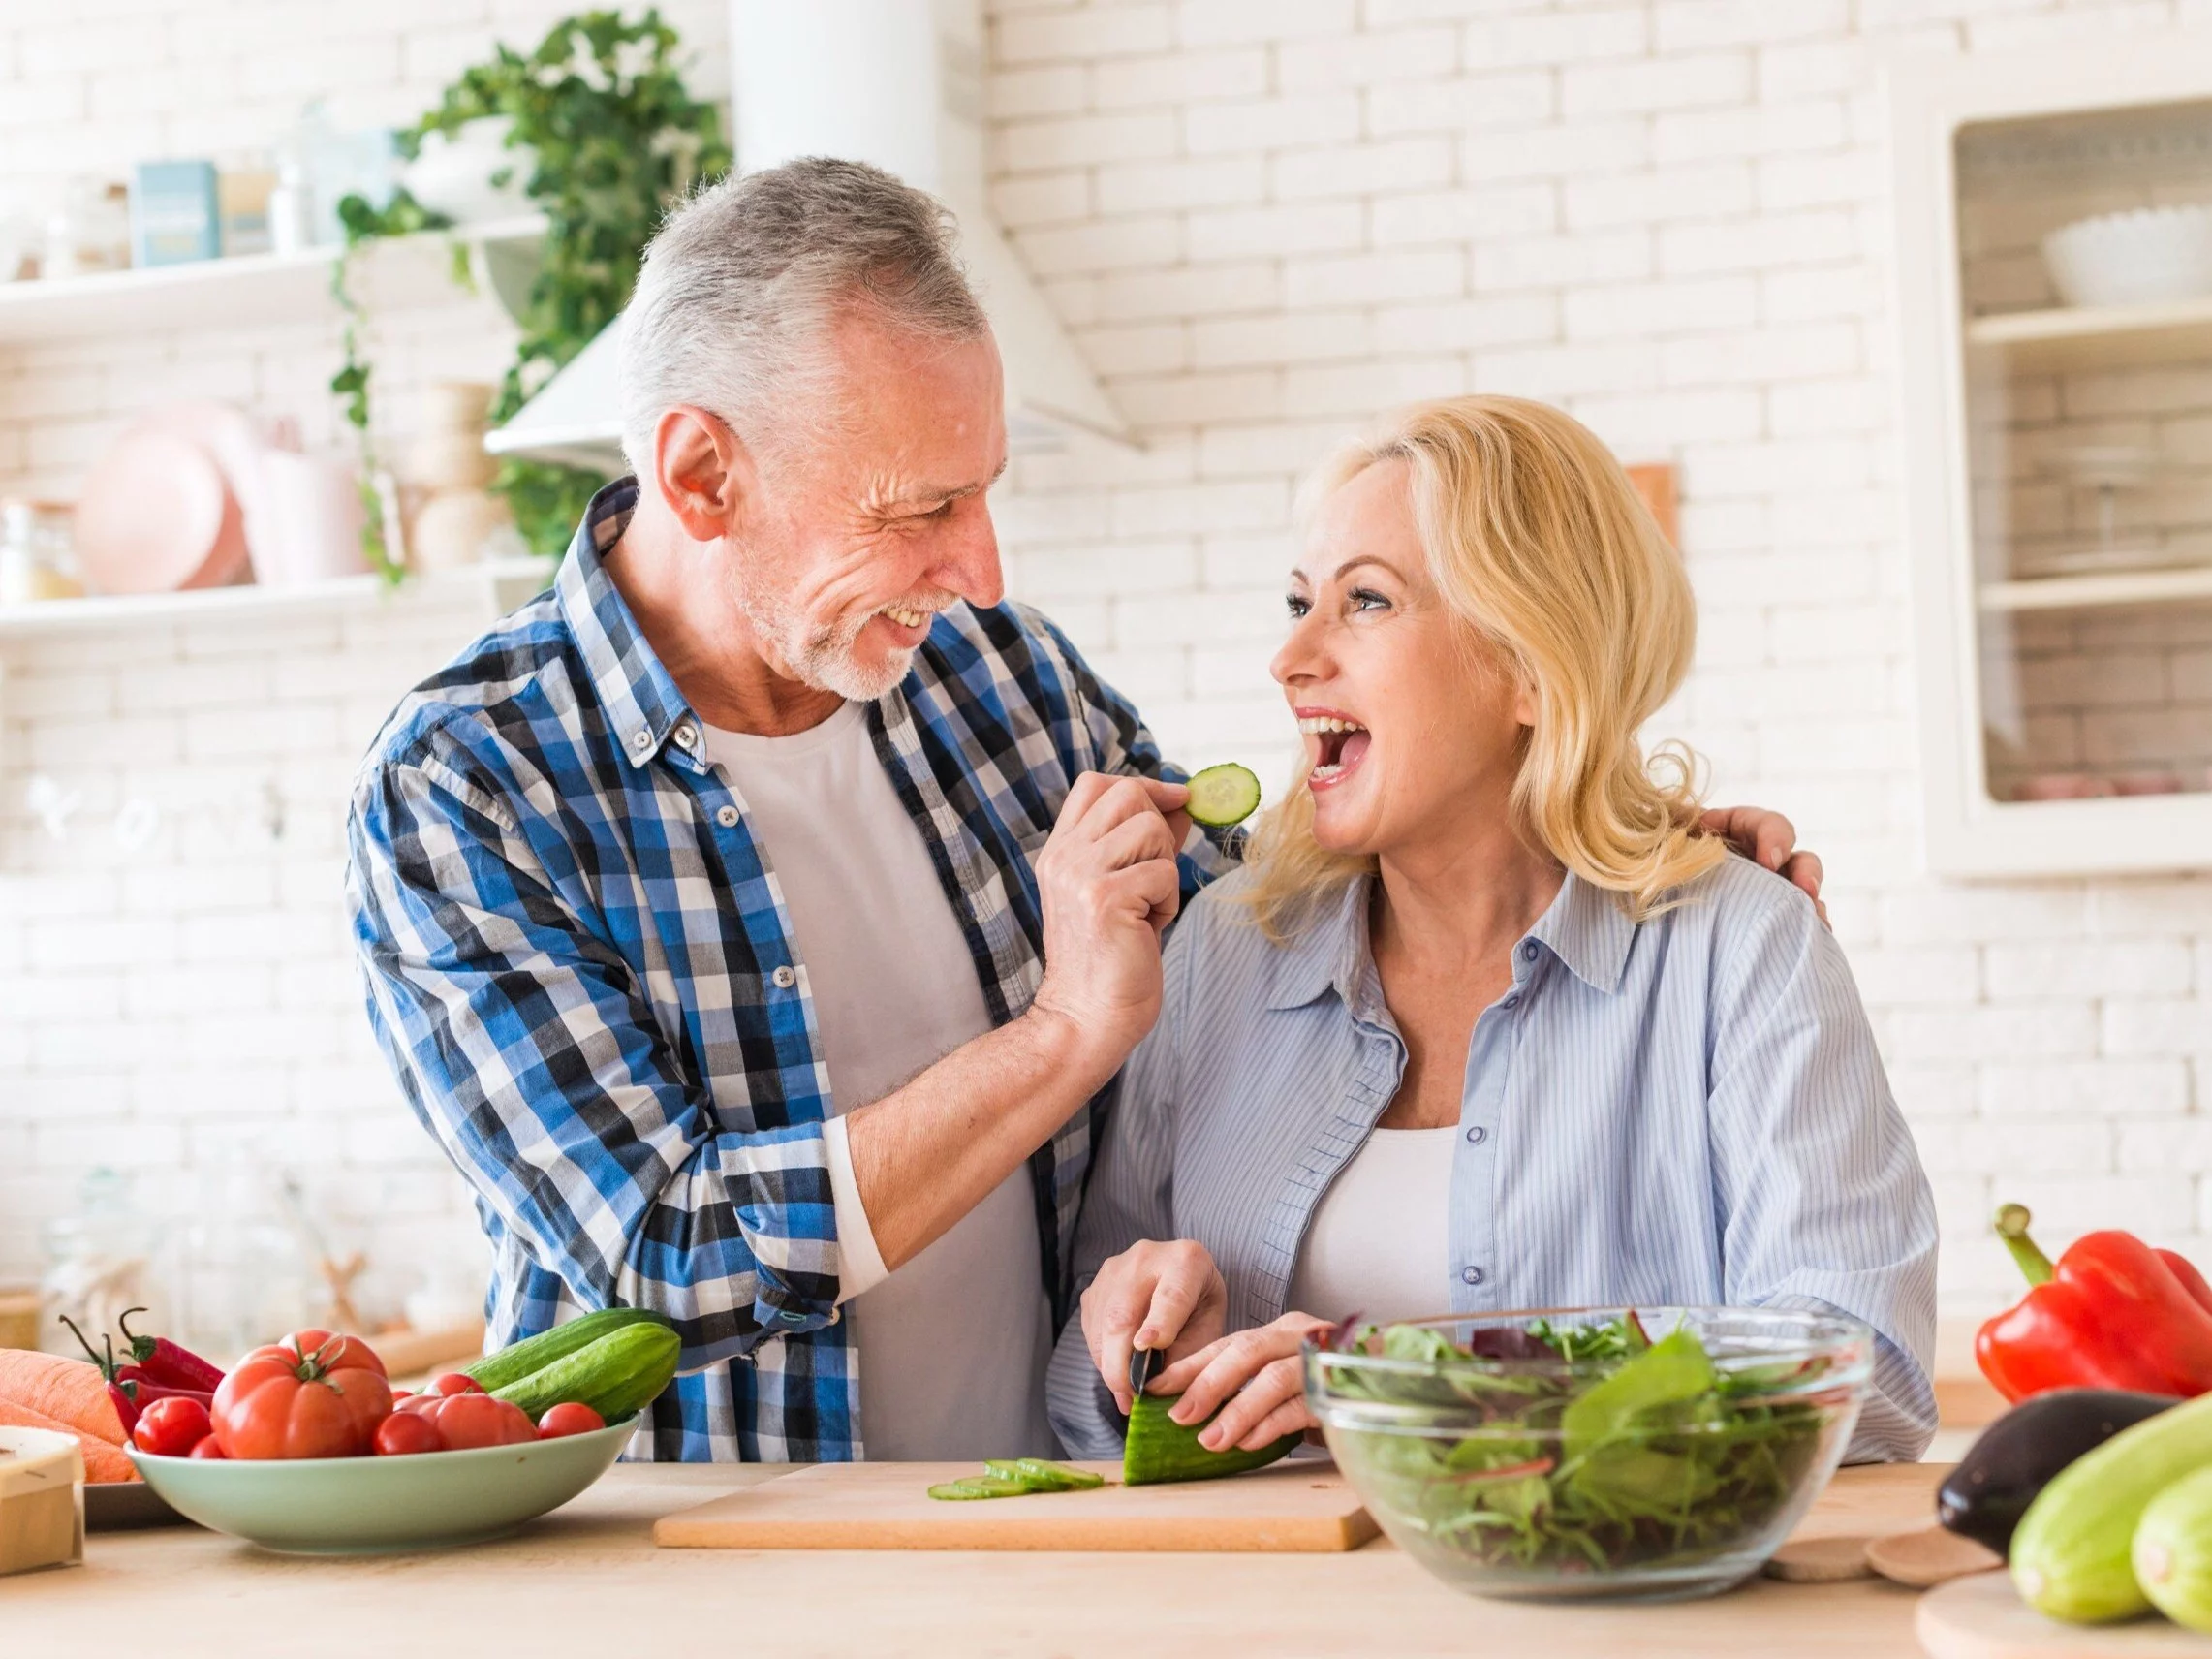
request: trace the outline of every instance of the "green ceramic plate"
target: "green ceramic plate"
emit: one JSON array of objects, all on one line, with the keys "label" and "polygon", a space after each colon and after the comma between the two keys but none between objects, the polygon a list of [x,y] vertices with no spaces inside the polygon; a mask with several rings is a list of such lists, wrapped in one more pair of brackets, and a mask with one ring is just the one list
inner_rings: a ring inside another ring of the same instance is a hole
[{"label": "green ceramic plate", "polygon": [[584,1491],[616,1460],[635,1429],[635,1419],[597,1431],[520,1445],[399,1456],[258,1461],[202,1460],[129,1453],[149,1487],[189,1519],[276,1551],[316,1554],[374,1553],[420,1549],[477,1542],[509,1532]]}]

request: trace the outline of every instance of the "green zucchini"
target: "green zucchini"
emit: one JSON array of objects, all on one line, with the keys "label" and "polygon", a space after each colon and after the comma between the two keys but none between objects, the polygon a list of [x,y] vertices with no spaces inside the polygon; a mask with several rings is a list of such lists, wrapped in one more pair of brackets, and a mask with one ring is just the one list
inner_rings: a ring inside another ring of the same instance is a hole
[{"label": "green zucchini", "polygon": [[612,1330],[637,1323],[669,1323],[659,1314],[639,1308],[618,1307],[587,1313],[531,1338],[511,1345],[478,1362],[463,1372],[488,1392],[498,1391],[584,1347]]},{"label": "green zucchini", "polygon": [[2212,1466],[2201,1468],[2165,1487],[2147,1506],[2133,1537],[2131,1557],[2135,1579],[2153,1605],[2174,1622],[2198,1632],[2212,1633]]},{"label": "green zucchini", "polygon": [[2183,1403],[2118,1433],[2061,1471],[2031,1503],[2011,1540],[2009,1568],[2022,1600],[2048,1616],[2075,1623],[2103,1623],[2138,1615],[2151,1606],[2131,1566],[2131,1551],[2137,1526],[2154,1498],[2179,1479],[2212,1463],[2212,1393]]},{"label": "green zucchini", "polygon": [[675,1377],[681,1341],[673,1328],[660,1322],[626,1324],[504,1387],[490,1390],[492,1396],[517,1404],[534,1422],[556,1403],[576,1402],[592,1407],[608,1424],[627,1419],[657,1397]]},{"label": "green zucchini", "polygon": [[1136,1400],[1130,1415],[1124,1454],[1124,1485],[1131,1486],[1220,1478],[1262,1467],[1283,1457],[1303,1439],[1296,1431],[1257,1452],[1238,1449],[1216,1453],[1200,1445],[1198,1436],[1208,1424],[1186,1425],[1174,1422],[1168,1413],[1179,1396],[1141,1394]]},{"label": "green zucchini", "polygon": [[1227,828],[1242,822],[1258,808],[1262,795],[1258,777],[1246,767],[1234,763],[1226,763],[1203,768],[1189,779],[1188,814],[1195,823],[1207,828]]}]

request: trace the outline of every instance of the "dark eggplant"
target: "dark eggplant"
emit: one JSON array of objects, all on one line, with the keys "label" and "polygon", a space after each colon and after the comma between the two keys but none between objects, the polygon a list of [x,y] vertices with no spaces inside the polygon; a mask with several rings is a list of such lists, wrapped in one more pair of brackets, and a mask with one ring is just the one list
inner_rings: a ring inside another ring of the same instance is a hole
[{"label": "dark eggplant", "polygon": [[2023,1513],[2044,1486],[2070,1464],[2115,1434],[2180,1402],[2175,1396],[2109,1390],[2065,1389],[2037,1394],[2015,1406],[1984,1430],[1938,1492],[1938,1517],[1942,1526],[2004,1554]]}]

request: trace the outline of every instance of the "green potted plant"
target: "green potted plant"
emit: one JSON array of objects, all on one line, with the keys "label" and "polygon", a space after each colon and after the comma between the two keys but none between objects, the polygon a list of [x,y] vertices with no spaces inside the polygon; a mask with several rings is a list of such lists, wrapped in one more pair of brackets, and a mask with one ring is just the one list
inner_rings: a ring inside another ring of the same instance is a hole
[{"label": "green potted plant", "polygon": [[[466,69],[432,110],[400,136],[401,152],[414,157],[427,134],[458,135],[467,123],[503,116],[528,203],[547,221],[536,274],[518,316],[520,340],[490,415],[495,424],[506,420],[618,316],[630,297],[644,247],[670,205],[732,164],[716,108],[690,96],[677,66],[678,35],[653,9],[631,20],[612,11],[589,11],[561,20],[526,54],[501,45],[490,61]],[[378,471],[370,432],[370,367],[358,350],[358,311],[345,289],[352,256],[375,237],[439,229],[448,222],[401,192],[381,209],[355,196],[340,204],[349,246],[333,279],[345,314],[344,363],[331,384],[361,439],[365,489]],[[602,479],[585,469],[506,457],[491,487],[507,498],[519,532],[533,549],[557,557]],[[370,559],[395,579],[398,572],[384,548],[372,501]],[[456,247],[455,275],[466,281],[466,252]]]}]

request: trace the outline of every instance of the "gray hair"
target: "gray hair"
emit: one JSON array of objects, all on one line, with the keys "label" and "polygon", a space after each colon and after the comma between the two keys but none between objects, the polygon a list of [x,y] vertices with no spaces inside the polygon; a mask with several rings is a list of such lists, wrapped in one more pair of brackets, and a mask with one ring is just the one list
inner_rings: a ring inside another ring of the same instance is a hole
[{"label": "gray hair", "polygon": [[656,422],[672,405],[697,404],[744,430],[777,399],[787,420],[791,391],[827,372],[826,332],[842,309],[857,304],[873,308],[885,321],[936,338],[972,338],[988,331],[985,315],[955,254],[956,222],[944,204],[873,165],[809,156],[743,176],[732,175],[699,192],[670,214],[651,243],[621,325],[617,380],[623,449],[634,472],[649,474]]}]

